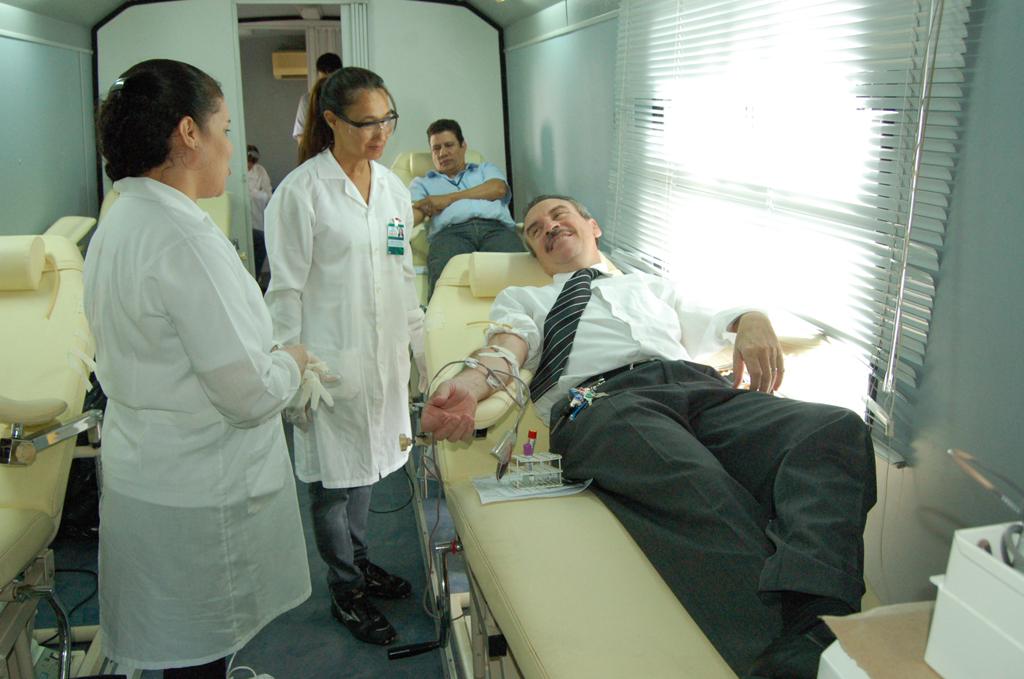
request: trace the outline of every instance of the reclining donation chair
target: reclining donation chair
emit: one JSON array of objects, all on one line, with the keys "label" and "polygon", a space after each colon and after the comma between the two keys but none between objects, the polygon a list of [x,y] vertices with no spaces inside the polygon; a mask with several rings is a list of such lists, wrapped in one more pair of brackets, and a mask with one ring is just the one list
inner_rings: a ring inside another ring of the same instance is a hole
[{"label": "reclining donation chair", "polygon": [[[77,434],[88,430],[91,437],[98,436],[100,412],[80,413],[87,388],[95,346],[83,313],[82,258],[76,245],[65,236],[48,234],[41,236],[0,236],[0,314],[3,318],[3,351],[0,355],[0,676],[15,679],[34,678],[30,642],[37,601],[45,598],[54,609],[61,635],[61,679],[70,676],[70,637],[67,618],[53,592],[54,556],[48,546],[57,533]],[[59,227],[74,238],[85,234],[93,222],[77,218]]]},{"label": "reclining donation chair", "polygon": [[[449,511],[463,548],[471,587],[471,616],[474,675],[557,679],[607,677],[681,678],[710,679],[735,676],[616,518],[589,490],[578,495],[481,505],[471,478],[494,475],[496,460],[489,450],[515,422],[516,410],[505,395],[496,395],[479,405],[476,426],[487,434],[469,444],[438,443],[438,458]],[[459,360],[481,345],[489,309],[495,295],[508,285],[545,285],[551,281],[529,254],[475,253],[452,258],[438,282],[427,315],[427,365],[431,374],[448,361]],[[530,408],[519,430],[518,451],[530,428],[539,432],[537,450],[548,450],[547,428]],[[507,644],[507,653],[494,639],[500,635]]]},{"label": "reclining donation chair", "polygon": [[[431,153],[427,152],[403,152],[395,159],[390,168],[398,177],[407,188],[414,178],[421,177],[434,168]],[[418,271],[425,271],[429,247],[426,236],[426,230],[429,223],[429,218],[422,223],[414,227],[409,237],[409,241],[413,256],[413,261]],[[419,274],[416,283],[422,305],[426,303],[427,282],[425,274]],[[479,152],[469,149],[466,154],[466,163],[481,163],[485,160]]]}]

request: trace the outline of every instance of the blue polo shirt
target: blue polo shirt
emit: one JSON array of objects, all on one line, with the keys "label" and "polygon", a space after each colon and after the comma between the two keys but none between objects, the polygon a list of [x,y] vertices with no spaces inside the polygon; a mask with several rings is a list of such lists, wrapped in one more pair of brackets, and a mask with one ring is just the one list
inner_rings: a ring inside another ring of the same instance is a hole
[{"label": "blue polo shirt", "polygon": [[[499,179],[508,184],[502,171],[492,163],[486,162],[480,164],[470,163],[454,178],[431,169],[425,176],[416,178],[410,183],[409,187],[413,203],[430,195],[443,195],[476,187],[491,179]],[[487,219],[499,222],[513,229],[515,224],[507,207],[511,198],[511,192],[507,191],[505,196],[499,200],[465,199],[456,201],[439,214],[431,218],[427,241],[432,240],[439,232],[449,225],[462,223],[474,219]]]}]

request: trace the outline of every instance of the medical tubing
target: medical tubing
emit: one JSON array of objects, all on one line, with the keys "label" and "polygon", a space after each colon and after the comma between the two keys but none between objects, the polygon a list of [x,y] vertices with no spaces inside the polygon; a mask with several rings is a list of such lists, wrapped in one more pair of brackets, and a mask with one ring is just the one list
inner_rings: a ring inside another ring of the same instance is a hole
[{"label": "medical tubing", "polygon": [[[471,356],[466,358],[445,363],[435,372],[428,385],[427,394],[432,394],[435,388],[435,383],[441,374],[450,367],[460,365],[472,369],[479,368],[484,369],[486,382],[498,392],[499,388],[494,386],[492,380],[501,383],[500,390],[505,392],[514,403],[518,406],[519,410],[515,423],[512,430],[518,435],[518,430],[524,416],[529,399],[529,388],[519,375],[508,371],[493,369]],[[499,379],[498,375],[510,377],[517,385],[519,393],[518,397],[509,390],[508,385]]]}]

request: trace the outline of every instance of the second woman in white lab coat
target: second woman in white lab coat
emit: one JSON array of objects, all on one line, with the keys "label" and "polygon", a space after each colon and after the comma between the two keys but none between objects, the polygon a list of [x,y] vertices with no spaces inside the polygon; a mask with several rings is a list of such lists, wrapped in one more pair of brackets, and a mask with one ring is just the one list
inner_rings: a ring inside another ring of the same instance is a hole
[{"label": "second woman in white lab coat", "polygon": [[326,385],[334,405],[320,404],[307,431],[295,432],[296,473],[310,485],[314,531],[319,551],[327,565],[333,615],[360,640],[383,645],[393,641],[397,633],[367,597],[404,598],[412,592],[409,583],[368,560],[366,527],[373,484],[404,465],[408,455],[400,449],[399,435],[411,433],[408,404],[409,354],[422,355],[423,316],[414,287],[414,273],[406,233],[413,224],[410,194],[401,181],[378,161],[399,118],[392,99],[380,76],[361,68],[342,68],[317,84],[311,99],[319,114],[310,118],[301,147],[306,160],[282,181],[266,210],[266,237],[271,276],[267,297],[278,343],[302,342],[339,379]]}]

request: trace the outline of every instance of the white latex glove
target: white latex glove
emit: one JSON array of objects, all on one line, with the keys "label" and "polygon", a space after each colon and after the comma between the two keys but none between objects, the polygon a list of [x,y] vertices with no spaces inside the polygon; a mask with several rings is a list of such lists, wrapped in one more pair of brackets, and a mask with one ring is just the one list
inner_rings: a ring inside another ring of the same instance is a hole
[{"label": "white latex glove", "polygon": [[[304,390],[309,384],[309,406],[310,410],[315,411],[318,407],[322,400],[329,407],[333,407],[334,403],[333,398],[323,385],[321,375],[314,370],[308,369],[303,376]],[[336,377],[332,380],[337,381]]]},{"label": "white latex glove", "polygon": [[318,408],[321,401],[329,407],[333,407],[334,402],[333,398],[323,385],[338,382],[338,377],[330,373],[329,367],[321,360],[310,353],[306,369],[302,377],[301,385],[295,396],[284,412],[285,419],[306,432],[312,421],[312,412]]},{"label": "white latex glove", "polygon": [[309,360],[307,366],[307,371],[312,371],[317,374],[322,384],[331,384],[339,381],[338,376],[332,373],[326,363],[311,353],[309,353]]}]

